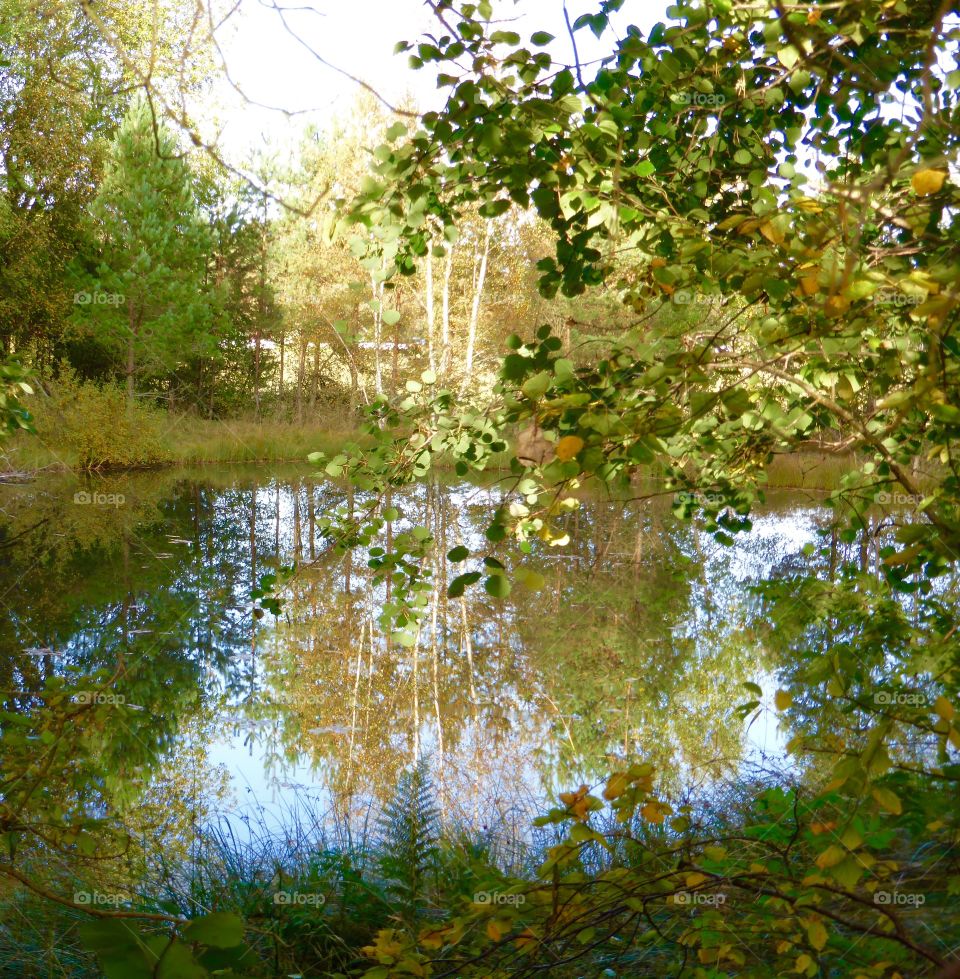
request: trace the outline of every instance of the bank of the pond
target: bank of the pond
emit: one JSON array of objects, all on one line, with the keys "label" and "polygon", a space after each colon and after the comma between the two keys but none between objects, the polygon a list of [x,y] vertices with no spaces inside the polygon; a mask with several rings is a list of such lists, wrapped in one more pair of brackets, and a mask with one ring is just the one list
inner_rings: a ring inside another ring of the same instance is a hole
[{"label": "bank of the pond", "polygon": [[82,439],[62,437],[57,431],[38,429],[37,433],[21,433],[6,446],[6,452],[0,455],[0,473],[35,473],[41,470],[71,470],[98,469],[127,470],[157,467],[217,463],[261,463],[304,462],[311,452],[336,452],[345,442],[358,438],[358,431],[339,419],[326,419],[301,423],[283,421],[211,420],[187,416],[169,416],[143,438],[136,432],[125,433],[115,446],[99,450],[95,459],[90,458],[88,444]]},{"label": "bank of the pond", "polygon": [[[19,433],[0,454],[0,479],[49,471],[83,471],[88,469],[118,471],[193,465],[251,463],[304,463],[311,452],[337,453],[346,442],[363,439],[358,425],[342,414],[331,413],[300,423],[294,421],[238,419],[205,419],[187,415],[172,415],[151,412],[136,416],[132,425],[102,419],[88,432],[57,425],[53,419],[40,415],[35,433]],[[855,456],[807,451],[776,457],[765,473],[768,489],[829,491],[838,488],[842,477],[856,465]],[[509,452],[493,459],[490,468],[509,468]],[[645,475],[656,480],[658,473],[652,472]]]}]

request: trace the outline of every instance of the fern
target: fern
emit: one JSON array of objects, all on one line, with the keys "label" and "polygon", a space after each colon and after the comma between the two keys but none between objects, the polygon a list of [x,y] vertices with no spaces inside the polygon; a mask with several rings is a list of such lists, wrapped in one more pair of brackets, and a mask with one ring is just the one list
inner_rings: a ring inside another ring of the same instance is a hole
[{"label": "fern", "polygon": [[378,823],[381,835],[381,842],[378,863],[387,893],[399,917],[410,925],[430,907],[428,888],[436,883],[439,859],[440,821],[427,761],[422,759],[415,767],[401,774],[394,797],[386,807]]}]

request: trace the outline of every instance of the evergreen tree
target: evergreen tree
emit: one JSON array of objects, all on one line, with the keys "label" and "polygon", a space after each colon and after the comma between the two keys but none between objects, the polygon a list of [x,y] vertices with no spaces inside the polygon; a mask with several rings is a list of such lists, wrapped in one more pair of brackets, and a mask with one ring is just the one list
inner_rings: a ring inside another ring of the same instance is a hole
[{"label": "evergreen tree", "polygon": [[153,117],[147,104],[139,100],[130,108],[112,144],[105,177],[92,208],[101,247],[98,266],[87,290],[78,293],[81,314],[101,341],[113,348],[126,380],[128,399],[133,400],[138,385],[165,386],[172,400],[174,372],[185,362],[214,354],[217,293],[207,285],[206,266],[212,243],[194,196],[190,171],[177,152],[173,136]]}]

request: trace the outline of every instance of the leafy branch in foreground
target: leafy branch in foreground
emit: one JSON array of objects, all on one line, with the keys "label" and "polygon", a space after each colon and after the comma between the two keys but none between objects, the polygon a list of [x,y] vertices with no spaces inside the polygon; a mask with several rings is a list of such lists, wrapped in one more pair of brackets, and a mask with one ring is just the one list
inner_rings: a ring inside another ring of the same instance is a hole
[{"label": "leafy branch in foreground", "polygon": [[[505,397],[494,438],[522,417],[565,455],[547,477],[612,480],[655,461],[682,489],[688,486],[720,494],[721,505],[705,512],[723,535],[743,526],[770,456],[814,443],[851,454],[859,461],[841,495],[856,502],[898,485],[912,500],[928,531],[902,530],[898,559],[888,562],[900,578],[937,576],[960,554],[960,479],[954,454],[960,424],[960,349],[955,336],[958,302],[957,187],[948,174],[958,145],[955,74],[944,76],[959,31],[945,4],[919,7],[876,2],[785,9],[775,5],[677,3],[646,37],[634,26],[613,42],[595,77],[553,59],[535,34],[530,46],[491,23],[484,6],[443,1],[433,7],[446,32],[417,46],[411,64],[438,64],[448,103],[376,150],[375,174],[344,215],[366,230],[373,257],[408,275],[437,243],[432,228],[454,229],[470,207],[492,217],[515,207],[529,209],[551,227],[557,252],[540,262],[542,293],[576,295],[602,282],[642,318],[632,335],[586,365],[544,355],[545,336],[505,357],[501,374],[521,391]],[[605,36],[609,17],[623,4],[614,2],[571,26]],[[937,467],[930,492],[917,473],[919,462]]]}]

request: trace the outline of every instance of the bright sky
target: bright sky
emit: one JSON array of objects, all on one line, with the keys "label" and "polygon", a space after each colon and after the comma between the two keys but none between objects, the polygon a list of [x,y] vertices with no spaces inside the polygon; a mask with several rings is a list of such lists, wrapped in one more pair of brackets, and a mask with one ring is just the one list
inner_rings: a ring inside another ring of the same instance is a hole
[{"label": "bright sky", "polygon": [[[322,63],[285,28],[284,23],[324,60],[373,86],[392,103],[410,94],[423,108],[437,103],[434,65],[415,72],[408,67],[406,54],[392,54],[398,40],[415,41],[423,32],[441,33],[441,27],[422,0],[311,0],[316,11],[306,10],[309,0],[242,0],[239,10],[218,37],[233,80],[251,100],[290,111],[312,110],[309,115],[288,116],[246,105],[224,85],[218,100],[227,106],[216,113],[227,124],[219,142],[234,163],[240,163],[250,149],[267,147],[279,151],[297,144],[300,131],[309,119],[323,123],[348,112],[359,86]],[[515,30],[526,40],[533,31],[544,30],[556,36],[549,49],[554,58],[572,64],[572,46],[564,23],[563,0],[500,0],[494,4],[495,17],[501,20],[503,29]],[[662,16],[668,0],[627,0],[612,22],[620,35],[631,22],[645,32]],[[611,37],[598,42],[587,27],[576,33],[581,61],[585,63],[610,50]],[[600,0],[567,0],[571,23],[582,13],[597,12]]]}]

